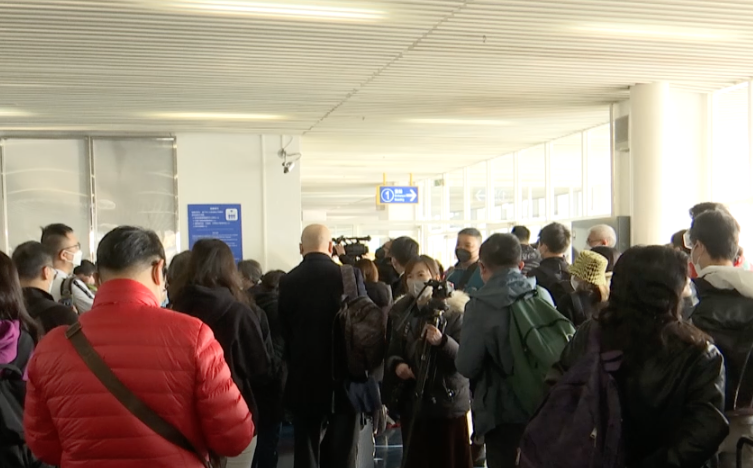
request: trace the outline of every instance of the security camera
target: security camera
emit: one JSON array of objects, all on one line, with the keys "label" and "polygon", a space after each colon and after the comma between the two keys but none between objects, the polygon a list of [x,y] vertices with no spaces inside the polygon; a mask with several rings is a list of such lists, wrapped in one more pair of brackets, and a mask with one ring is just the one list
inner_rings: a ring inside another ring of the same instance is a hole
[{"label": "security camera", "polygon": [[295,163],[293,162],[284,162],[282,165],[283,169],[283,173],[286,174],[290,173],[291,170],[295,167]]}]

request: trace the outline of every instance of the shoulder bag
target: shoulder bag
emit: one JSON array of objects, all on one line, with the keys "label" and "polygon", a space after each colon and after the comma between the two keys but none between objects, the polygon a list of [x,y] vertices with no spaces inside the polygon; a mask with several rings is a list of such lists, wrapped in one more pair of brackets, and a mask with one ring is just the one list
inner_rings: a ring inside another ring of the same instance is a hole
[{"label": "shoulder bag", "polygon": [[66,331],[66,336],[87,366],[106,388],[110,393],[114,395],[123,406],[144,424],[166,440],[179,447],[193,454],[204,464],[205,468],[224,468],[227,460],[210,452],[208,460],[182,432],[165,420],[147,405],[122,383],[92,346],[84,334],[80,322],[78,322],[68,327]]}]

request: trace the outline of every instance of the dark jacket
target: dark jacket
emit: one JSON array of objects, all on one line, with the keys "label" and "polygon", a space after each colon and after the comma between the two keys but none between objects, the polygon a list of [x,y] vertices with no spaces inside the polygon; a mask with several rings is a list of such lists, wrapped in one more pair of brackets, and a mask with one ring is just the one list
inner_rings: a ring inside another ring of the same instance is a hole
[{"label": "dark jacket", "polygon": [[[445,338],[436,351],[436,369],[434,380],[427,383],[422,406],[419,413],[420,418],[456,418],[465,415],[470,409],[470,392],[469,381],[457,371],[455,364],[461,337],[464,308],[469,299],[464,293],[456,292],[448,302],[449,310],[442,315],[446,321]],[[428,322],[431,312],[408,307],[415,302],[412,297],[406,296],[395,304],[391,313],[393,317],[392,323],[395,328],[392,332],[385,371],[394,376],[398,365],[406,362],[417,376],[420,366],[420,345],[424,342],[421,338],[425,326]],[[415,381],[405,382],[398,406],[400,411],[406,412],[412,411],[412,397]]]},{"label": "dark jacket", "polygon": [[175,310],[197,318],[209,326],[223,350],[225,358],[234,379],[253,416],[255,427],[259,422],[259,412],[264,410],[255,398],[256,388],[266,385],[269,380],[271,356],[265,344],[258,313],[249,306],[237,300],[228,289],[220,287],[214,288],[192,285],[188,285],[180,293],[173,306]]},{"label": "dark jacket", "polygon": [[[340,308],[343,292],[341,268],[326,254],[312,253],[305,256],[301,264],[280,280],[279,311],[283,337],[285,341],[288,367],[288,378],[285,394],[285,401],[294,414],[317,416],[329,414],[348,404],[342,381],[332,378],[339,376],[344,368],[345,363],[341,354],[333,352],[333,334],[335,317]],[[365,290],[360,270],[354,269],[359,289]]]},{"label": "dark jacket", "polygon": [[284,360],[285,345],[282,333],[278,310],[279,302],[279,293],[275,291],[268,291],[263,288],[257,292],[255,298],[258,312],[260,317],[260,323],[266,344],[268,337],[272,348],[272,370],[269,383],[259,390],[258,401],[262,408],[260,426],[265,427],[275,425],[283,420],[284,416],[283,394],[287,377],[287,367]]},{"label": "dark jacket", "polygon": [[392,294],[394,301],[402,297],[407,293],[406,289],[406,285],[404,280],[403,275],[399,275],[391,284]]},{"label": "dark jacket", "polygon": [[[693,279],[699,302],[692,315],[693,324],[710,335],[724,356],[727,370],[726,409],[732,411],[735,400],[736,388],[740,385],[740,393],[738,397],[738,406],[749,406],[753,398],[753,362],[749,363],[742,384],[741,380],[746,359],[753,345],[753,298],[747,297],[735,289],[722,289],[714,287],[705,277]],[[734,269],[753,279],[753,273],[736,268]]]},{"label": "dark jacket", "polygon": [[382,282],[365,282],[365,287],[369,298],[379,307],[383,309],[388,310],[393,304],[392,292],[390,286]]},{"label": "dark jacket", "polygon": [[456,361],[456,366],[459,372],[471,380],[474,386],[474,398],[473,403],[475,430],[478,435],[483,435],[503,424],[527,424],[528,417],[511,388],[505,381],[505,376],[513,372],[513,360],[512,349],[509,341],[510,307],[517,298],[533,289],[532,285],[517,269],[513,270],[508,269],[496,273],[482,289],[471,295],[471,299],[466,308],[461,336],[461,344]]},{"label": "dark jacket", "polygon": [[541,255],[538,250],[530,245],[526,244],[521,246],[521,251],[522,253],[521,258],[524,263],[524,267],[522,271],[522,275],[529,276],[530,272],[540,266],[541,259]]},{"label": "dark jacket", "polygon": [[[667,346],[643,363],[630,366],[624,365],[615,375],[620,393],[623,422],[622,434],[625,445],[628,468],[663,468],[667,467],[688,468],[709,467],[708,460],[712,459],[728,432],[728,424],[722,412],[724,408],[724,361],[718,349],[710,343],[703,350],[685,343],[671,336]],[[559,364],[555,365],[554,375],[562,375],[586,352],[593,321],[583,324],[563,353]],[[602,350],[615,349],[609,344],[615,341],[613,333],[606,329],[602,333]]]},{"label": "dark jacket", "polygon": [[560,282],[569,282],[571,276],[569,272],[569,265],[563,257],[552,257],[541,260],[539,267],[532,270],[528,275],[535,277],[538,285],[549,291],[557,305],[568,292]]},{"label": "dark jacket", "polygon": [[23,294],[28,313],[40,324],[44,334],[59,326],[65,326],[70,325],[78,321],[78,314],[70,308],[56,302],[50,294],[40,289],[31,287],[23,288]]},{"label": "dark jacket", "polygon": [[375,260],[379,275],[379,280],[383,282],[388,285],[393,284],[399,277],[397,272],[392,265],[391,260],[386,258],[385,258]]}]

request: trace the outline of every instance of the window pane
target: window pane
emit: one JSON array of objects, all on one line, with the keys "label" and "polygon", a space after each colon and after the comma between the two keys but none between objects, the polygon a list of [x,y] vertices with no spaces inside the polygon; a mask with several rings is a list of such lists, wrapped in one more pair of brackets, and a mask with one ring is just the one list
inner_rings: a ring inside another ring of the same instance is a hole
[{"label": "window pane", "polygon": [[545,160],[545,145],[540,145],[520,153],[519,165],[520,179],[522,194],[521,219],[542,219],[546,217]]},{"label": "window pane", "polygon": [[443,216],[444,196],[443,197],[444,187],[444,180],[440,178],[433,181],[430,192],[431,196],[431,220],[441,220]]},{"label": "window pane", "polygon": [[593,129],[588,132],[588,163],[587,167],[590,198],[590,205],[588,211],[588,215],[611,215],[612,203],[611,176],[610,133],[608,124]]},{"label": "window pane", "polygon": [[59,140],[9,139],[4,142],[3,152],[5,161],[8,219],[8,243],[11,249],[26,241],[40,239],[42,226],[54,223],[63,223],[73,228],[79,238],[85,257],[90,257],[90,182],[88,166],[88,159],[85,140]]},{"label": "window pane", "polygon": [[553,212],[554,218],[567,218],[580,217],[582,213],[582,135],[578,133],[552,142],[551,165],[552,182],[554,189],[554,208]]},{"label": "window pane", "polygon": [[[748,149],[748,86],[746,85],[722,91],[713,94],[712,137],[712,189],[713,199],[720,202],[731,202],[746,199],[751,192],[751,170]],[[738,183],[733,180],[740,177]]]},{"label": "window pane", "polygon": [[488,216],[486,208],[487,192],[487,163],[483,162],[475,165],[468,168],[468,175],[470,187],[470,220],[487,220]]},{"label": "window pane", "polygon": [[174,139],[131,139],[119,140],[95,139],[93,145],[95,160],[97,218],[97,238],[99,239],[116,226],[129,225],[144,227],[155,231],[163,241],[168,258],[176,251],[176,231],[173,145]]},{"label": "window pane", "polygon": [[461,169],[448,174],[446,180],[449,187],[449,192],[450,220],[464,220],[464,181],[463,170]]},{"label": "window pane", "polygon": [[514,190],[514,155],[505,155],[492,161],[492,169],[493,181],[492,194],[494,197],[494,211],[490,219],[493,220],[511,220],[515,217],[514,206],[515,201]]}]

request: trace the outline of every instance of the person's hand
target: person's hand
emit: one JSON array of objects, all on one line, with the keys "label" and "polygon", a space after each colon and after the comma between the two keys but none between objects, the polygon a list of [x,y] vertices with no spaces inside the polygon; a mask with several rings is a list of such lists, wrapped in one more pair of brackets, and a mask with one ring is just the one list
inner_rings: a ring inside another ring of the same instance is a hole
[{"label": "person's hand", "polygon": [[404,363],[402,363],[397,366],[395,373],[402,380],[415,380],[415,376],[413,372],[409,366]]},{"label": "person's hand", "polygon": [[442,332],[433,325],[427,324],[424,331],[425,339],[433,346],[439,346],[442,342],[443,336]]},{"label": "person's hand", "polygon": [[338,244],[334,246],[334,248],[335,252],[338,257],[344,256],[346,255],[345,246],[341,244]]},{"label": "person's hand", "polygon": [[376,438],[381,435],[385,432],[387,424],[387,412],[386,407],[381,406],[372,413],[373,427],[373,434]]}]

